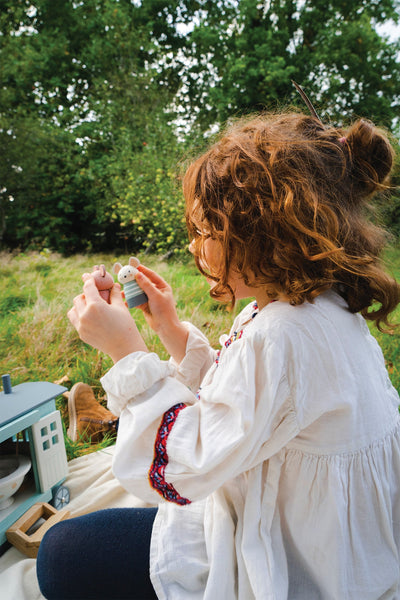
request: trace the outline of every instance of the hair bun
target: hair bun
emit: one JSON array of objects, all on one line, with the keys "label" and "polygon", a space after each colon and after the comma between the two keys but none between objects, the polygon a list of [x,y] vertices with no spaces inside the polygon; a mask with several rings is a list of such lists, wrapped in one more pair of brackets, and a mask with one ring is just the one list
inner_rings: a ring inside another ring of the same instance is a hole
[{"label": "hair bun", "polygon": [[371,122],[364,119],[360,119],[354,123],[348,131],[346,137],[347,142],[351,151],[352,164],[355,192],[358,188],[360,195],[368,195],[373,193],[384,187],[384,183],[391,170],[394,158],[394,152],[390,142],[385,132],[377,127]]}]

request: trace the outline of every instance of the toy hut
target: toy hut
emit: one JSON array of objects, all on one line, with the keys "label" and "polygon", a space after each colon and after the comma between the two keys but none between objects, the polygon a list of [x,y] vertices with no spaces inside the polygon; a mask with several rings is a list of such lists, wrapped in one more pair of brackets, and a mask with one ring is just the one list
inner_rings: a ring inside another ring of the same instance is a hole
[{"label": "toy hut", "polygon": [[[62,485],[67,474],[67,460],[60,412],[56,409],[55,398],[66,391],[65,387],[49,382],[28,382],[12,387],[9,375],[2,375],[3,390],[0,394],[0,555],[8,548],[7,538],[18,547],[7,532],[17,522],[24,521],[24,516],[35,506],[34,514],[39,517],[48,517],[50,508],[55,512],[69,502],[69,490]],[[22,532],[16,527],[17,537],[28,539],[22,527]],[[37,511],[37,506],[48,507],[44,510]],[[49,507],[48,501],[56,508]]]}]

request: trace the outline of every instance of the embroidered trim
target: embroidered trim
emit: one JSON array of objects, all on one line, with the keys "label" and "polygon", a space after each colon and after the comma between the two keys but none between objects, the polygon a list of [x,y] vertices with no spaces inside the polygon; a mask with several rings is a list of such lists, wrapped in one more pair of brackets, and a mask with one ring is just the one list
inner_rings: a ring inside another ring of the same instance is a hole
[{"label": "embroidered trim", "polygon": [[155,443],[155,454],[154,459],[149,471],[149,475],[150,485],[162,496],[167,500],[182,505],[186,505],[191,503],[191,501],[179,495],[173,485],[165,481],[165,470],[169,461],[166,449],[167,440],[173,426],[180,411],[187,406],[183,403],[179,403],[174,406],[164,413],[161,424],[158,430]]},{"label": "embroidered trim", "polygon": [[224,344],[224,345],[227,349],[233,342],[242,337],[243,333],[243,329],[239,330],[241,331],[235,331],[228,339]]},{"label": "embroidered trim", "polygon": [[[224,346],[224,347],[228,348],[232,343],[233,342],[242,337],[244,329],[239,330],[241,331],[236,331],[225,341]],[[253,312],[251,316],[251,320],[255,318],[259,313],[258,305],[256,301],[254,301],[252,305],[253,311]],[[221,353],[221,350],[218,350],[215,362],[218,366]],[[246,323],[248,322],[247,320]]]},{"label": "embroidered trim", "polygon": [[253,304],[253,309],[254,311],[251,317],[252,319],[256,317],[259,312],[258,304],[257,301],[254,301]]}]

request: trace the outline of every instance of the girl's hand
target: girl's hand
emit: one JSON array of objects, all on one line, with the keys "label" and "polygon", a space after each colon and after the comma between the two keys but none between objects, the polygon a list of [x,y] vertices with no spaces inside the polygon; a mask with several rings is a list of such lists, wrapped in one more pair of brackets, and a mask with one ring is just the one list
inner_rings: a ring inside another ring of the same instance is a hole
[{"label": "girl's hand", "polygon": [[141,288],[148,295],[148,303],[138,306],[142,311],[147,322],[152,329],[158,334],[164,330],[169,328],[171,322],[175,323],[179,321],[176,311],[172,288],[167,284],[163,278],[150,269],[140,264],[136,276],[136,281]]},{"label": "girl's hand", "polygon": [[188,331],[184,325],[180,322],[177,314],[171,286],[165,282],[163,278],[150,269],[142,265],[139,265],[136,277],[136,281],[141,288],[148,295],[148,302],[137,307],[141,309],[148,324],[158,335],[166,349],[179,364],[185,355]]},{"label": "girl's hand", "polygon": [[133,351],[147,351],[146,346],[128,309],[122,297],[120,284],[115,284],[111,290],[109,304],[101,297],[93,279],[89,274],[83,274],[84,282],[83,293],[73,299],[73,307],[68,313],[68,318],[76,329],[81,340],[106,353],[116,362]]}]

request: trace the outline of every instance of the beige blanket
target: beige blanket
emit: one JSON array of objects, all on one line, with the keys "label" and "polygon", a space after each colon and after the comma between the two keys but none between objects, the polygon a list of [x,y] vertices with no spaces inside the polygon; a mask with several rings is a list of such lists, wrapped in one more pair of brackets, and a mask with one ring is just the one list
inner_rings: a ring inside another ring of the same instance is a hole
[{"label": "beige blanket", "polygon": [[[112,456],[114,448],[111,448],[74,459],[69,464],[69,471],[65,484],[70,489],[71,501],[67,507],[73,517],[106,508],[135,506],[140,507],[149,506],[126,492],[114,477],[111,471]],[[45,600],[39,590],[36,574],[36,560],[28,558],[12,546],[0,559],[0,598],[6,600]]]}]

